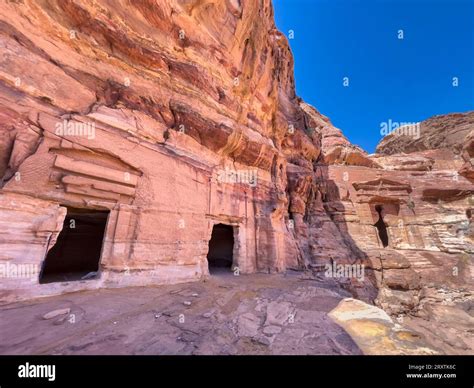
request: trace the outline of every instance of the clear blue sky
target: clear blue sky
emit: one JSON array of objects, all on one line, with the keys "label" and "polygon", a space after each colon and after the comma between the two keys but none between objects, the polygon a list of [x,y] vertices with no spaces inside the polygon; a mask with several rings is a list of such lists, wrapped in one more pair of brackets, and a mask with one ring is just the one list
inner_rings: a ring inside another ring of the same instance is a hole
[{"label": "clear blue sky", "polygon": [[[434,115],[474,110],[474,0],[391,0],[273,0],[277,27],[288,36],[290,30],[294,30],[294,38],[289,41],[295,60],[295,74],[297,94],[330,118],[335,126],[339,127],[352,143],[357,144],[370,153],[374,151],[380,137],[380,123],[389,121],[418,122]],[[452,87],[452,77],[459,77],[459,87]],[[343,87],[343,77],[349,77],[349,87]],[[398,30],[403,30],[404,40],[398,40]]]}]

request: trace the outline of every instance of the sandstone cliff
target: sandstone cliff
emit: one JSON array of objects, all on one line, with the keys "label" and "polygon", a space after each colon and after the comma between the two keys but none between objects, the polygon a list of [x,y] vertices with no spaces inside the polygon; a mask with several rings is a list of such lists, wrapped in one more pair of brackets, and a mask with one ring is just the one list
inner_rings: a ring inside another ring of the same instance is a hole
[{"label": "sandstone cliff", "polygon": [[[3,248],[2,260],[41,264],[61,231],[67,207],[110,211],[101,260],[101,279],[87,285],[69,284],[58,288],[62,291],[85,287],[175,282],[200,278],[208,273],[206,256],[213,225],[219,223],[232,225],[235,231],[234,264],[242,273],[258,271],[281,271],[289,267],[301,268],[304,264],[289,216],[287,165],[289,160],[310,169],[320,153],[320,137],[307,131],[304,115],[294,91],[293,60],[285,37],[275,28],[271,3],[250,1],[184,1],[96,2],[88,1],[12,2],[1,3],[1,26],[2,42],[0,123],[3,134],[1,148]],[[13,295],[29,294],[38,295],[58,292],[57,285],[45,285],[32,292],[30,281],[6,280],[2,287],[17,290]],[[242,182],[240,176],[257,176],[257,183]],[[124,278],[123,271],[135,275]],[[11,225],[11,219],[24,220]]]},{"label": "sandstone cliff", "polygon": [[456,154],[460,154],[467,141],[467,137],[472,133],[474,125],[474,111],[463,113],[455,113],[435,116],[423,121],[419,124],[420,132],[420,136],[411,136],[408,134],[393,132],[384,137],[377,147],[377,154],[389,155],[397,153],[409,153],[434,149],[447,149]]}]

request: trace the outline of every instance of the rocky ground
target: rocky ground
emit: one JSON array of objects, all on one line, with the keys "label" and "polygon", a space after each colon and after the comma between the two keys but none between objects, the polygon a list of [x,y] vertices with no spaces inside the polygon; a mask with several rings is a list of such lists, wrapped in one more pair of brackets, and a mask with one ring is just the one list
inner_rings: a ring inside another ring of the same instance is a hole
[{"label": "rocky ground", "polygon": [[289,273],[285,275],[244,275],[220,274],[202,282],[143,288],[106,289],[73,293],[2,306],[0,326],[0,354],[310,354],[328,354],[332,355],[401,353],[402,354],[434,352],[423,344],[420,336],[402,329],[381,310],[354,299],[337,284],[300,273]]}]

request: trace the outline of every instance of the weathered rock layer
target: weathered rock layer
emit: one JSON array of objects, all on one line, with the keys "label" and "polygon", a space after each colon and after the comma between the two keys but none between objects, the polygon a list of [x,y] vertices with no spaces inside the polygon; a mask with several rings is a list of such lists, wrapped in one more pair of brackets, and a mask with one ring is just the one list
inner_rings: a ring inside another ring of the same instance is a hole
[{"label": "weathered rock layer", "polygon": [[319,136],[306,133],[305,114],[298,104],[294,89],[292,56],[285,38],[274,26],[271,2],[155,1],[127,2],[58,1],[46,2],[1,2],[1,38],[3,55],[0,67],[2,150],[0,170],[2,178],[1,213],[3,250],[1,260],[13,263],[32,263],[41,266],[63,227],[67,207],[110,211],[101,258],[100,279],[92,282],[32,287],[30,279],[6,278],[2,285],[11,297],[46,294],[91,287],[185,281],[200,278],[208,273],[206,255],[213,224],[220,223],[233,225],[235,234],[234,265],[243,273],[258,271],[281,271],[289,267],[301,268],[302,260],[293,232],[288,226],[287,159],[300,160],[308,167],[319,157]]}]

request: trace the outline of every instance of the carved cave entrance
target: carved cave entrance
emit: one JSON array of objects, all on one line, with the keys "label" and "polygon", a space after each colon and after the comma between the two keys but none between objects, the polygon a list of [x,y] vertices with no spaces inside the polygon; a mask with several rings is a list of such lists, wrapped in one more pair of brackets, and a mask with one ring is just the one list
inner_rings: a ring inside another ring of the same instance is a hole
[{"label": "carved cave entrance", "polygon": [[67,208],[67,212],[61,232],[60,232],[55,245],[49,250],[43,265],[39,280],[40,284],[79,280],[93,279],[98,277],[99,264],[109,211],[103,211],[84,209]]},{"label": "carved cave entrance", "polygon": [[227,272],[232,269],[234,244],[234,230],[232,226],[223,224],[215,224],[212,233],[209,243],[209,249],[207,257],[209,269],[209,273],[213,274]]},{"label": "carved cave entrance", "polygon": [[388,246],[389,242],[388,233],[386,225],[383,219],[383,208],[381,205],[377,205],[376,204],[375,209],[378,214],[379,217],[378,221],[373,225],[377,228],[379,237],[382,244],[384,248]]}]

